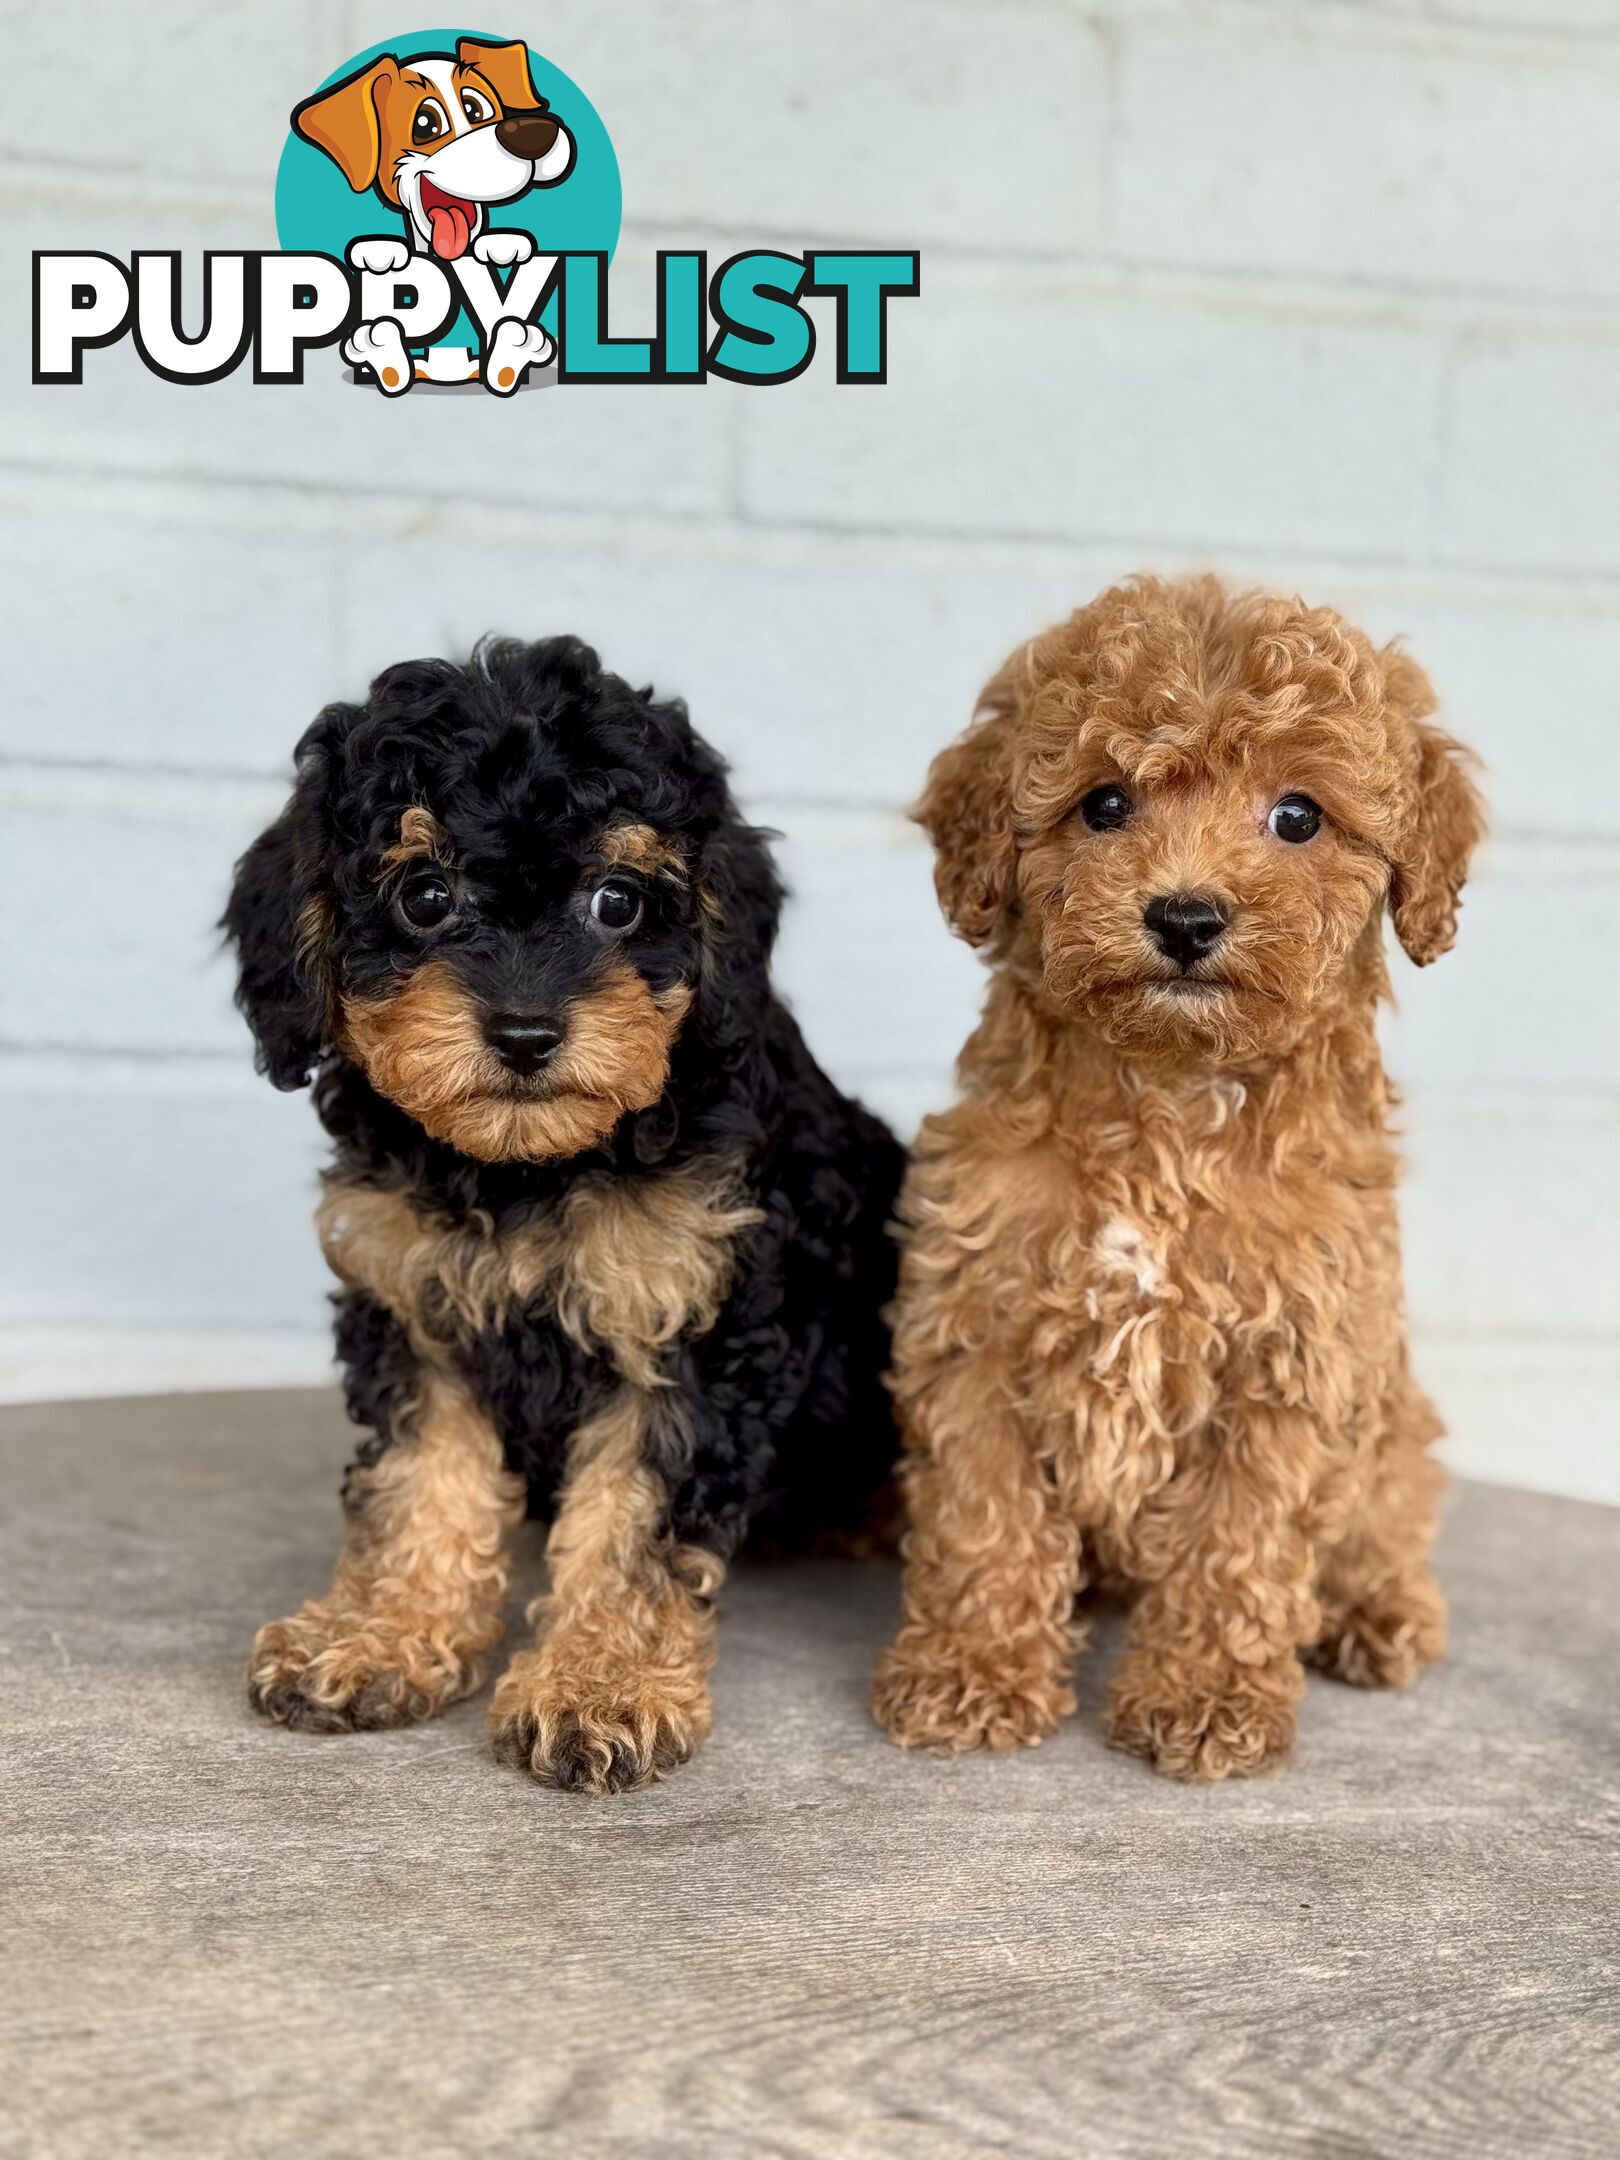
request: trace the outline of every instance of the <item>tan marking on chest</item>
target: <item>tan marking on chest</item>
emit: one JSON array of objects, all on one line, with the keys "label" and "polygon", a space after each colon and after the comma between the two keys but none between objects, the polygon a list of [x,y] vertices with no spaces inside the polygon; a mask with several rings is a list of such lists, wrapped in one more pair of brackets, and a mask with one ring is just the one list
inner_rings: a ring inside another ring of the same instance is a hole
[{"label": "tan marking on chest", "polygon": [[460,1339],[501,1325],[536,1305],[549,1310],[579,1348],[607,1355],[626,1379],[641,1387],[656,1385],[660,1358],[682,1333],[711,1327],[729,1290],[739,1235],[763,1219],[759,1210],[745,1203],[734,1164],[711,1161],[643,1180],[581,1177],[555,1208],[508,1232],[477,1215],[456,1223],[426,1214],[400,1193],[340,1185],[330,1187],[316,1216],[324,1253],[339,1280],[371,1293],[403,1323],[421,1355],[442,1354]]},{"label": "tan marking on chest", "polygon": [[636,1183],[608,1179],[582,1180],[571,1190],[563,1209],[553,1299],[558,1322],[577,1344],[605,1348],[628,1379],[650,1386],[660,1354],[688,1328],[701,1333],[713,1324],[730,1285],[738,1236],[764,1219],[760,1210],[745,1203],[733,1167],[699,1167]]}]

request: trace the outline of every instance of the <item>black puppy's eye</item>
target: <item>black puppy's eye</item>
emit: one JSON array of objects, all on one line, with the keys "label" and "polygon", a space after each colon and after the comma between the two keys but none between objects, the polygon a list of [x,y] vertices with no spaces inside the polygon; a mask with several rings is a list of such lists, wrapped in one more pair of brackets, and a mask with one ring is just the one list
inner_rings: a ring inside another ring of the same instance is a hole
[{"label": "black puppy's eye", "polygon": [[1092,789],[1082,800],[1080,806],[1081,815],[1089,828],[1098,832],[1119,830],[1128,822],[1133,806],[1128,792],[1118,783],[1107,783]]},{"label": "black puppy's eye", "polygon": [[461,93],[461,106],[467,120],[474,125],[479,125],[493,118],[493,109],[481,94],[470,89],[464,89]]},{"label": "black puppy's eye", "polygon": [[635,888],[621,881],[610,880],[598,886],[593,893],[589,904],[592,918],[604,929],[622,934],[636,926],[642,916],[642,898]]},{"label": "black puppy's eye", "polygon": [[1267,822],[1270,830],[1277,838],[1292,844],[1302,844],[1312,839],[1320,829],[1323,816],[1320,806],[1312,799],[1301,793],[1290,793],[1279,799],[1270,812]]},{"label": "black puppy's eye", "polygon": [[412,123],[412,142],[419,144],[436,139],[448,130],[448,118],[437,101],[426,100],[418,109]]},{"label": "black puppy's eye", "polygon": [[397,901],[398,911],[411,926],[424,930],[432,929],[445,921],[454,910],[454,895],[446,878],[436,870],[415,874],[401,889]]}]

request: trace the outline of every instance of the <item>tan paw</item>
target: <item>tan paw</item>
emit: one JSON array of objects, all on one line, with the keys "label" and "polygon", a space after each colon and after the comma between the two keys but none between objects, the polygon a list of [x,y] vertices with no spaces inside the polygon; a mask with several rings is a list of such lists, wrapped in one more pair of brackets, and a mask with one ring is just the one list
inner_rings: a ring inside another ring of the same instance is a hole
[{"label": "tan paw", "polygon": [[250,1706],[270,1721],[301,1731],[375,1730],[404,1725],[435,1714],[477,1687],[482,1676],[477,1644],[459,1651],[440,1636],[407,1629],[396,1621],[314,1600],[288,1619],[267,1625],[257,1635],[246,1673]]},{"label": "tan paw", "polygon": [[1420,1579],[1327,1615],[1322,1636],[1308,1654],[1310,1662],[1337,1679],[1362,1688],[1398,1688],[1412,1685],[1424,1667],[1443,1657],[1446,1645],[1446,1615],[1443,1597],[1432,1580]]},{"label": "tan paw", "polygon": [[1233,1776],[1257,1776],[1280,1766],[1291,1754],[1303,1681],[1297,1660],[1291,1658],[1269,1667],[1228,1666],[1194,1671],[1134,1651],[1125,1656],[1110,1689],[1105,1731],[1112,1746],[1144,1757],[1161,1773],[1186,1782],[1214,1782]]},{"label": "tan paw", "polygon": [[640,1789],[671,1773],[695,1753],[710,1726],[707,1690],[700,1685],[674,1693],[642,1674],[572,1676],[549,1665],[541,1652],[516,1658],[500,1682],[490,1710],[495,1757],[549,1787],[600,1795]]},{"label": "tan paw", "polygon": [[878,1721],[897,1745],[947,1753],[1034,1745],[1053,1732],[1076,1705],[1072,1690],[1051,1677],[1045,1661],[968,1647],[944,1634],[908,1627],[878,1661],[873,1682],[873,1708]]}]

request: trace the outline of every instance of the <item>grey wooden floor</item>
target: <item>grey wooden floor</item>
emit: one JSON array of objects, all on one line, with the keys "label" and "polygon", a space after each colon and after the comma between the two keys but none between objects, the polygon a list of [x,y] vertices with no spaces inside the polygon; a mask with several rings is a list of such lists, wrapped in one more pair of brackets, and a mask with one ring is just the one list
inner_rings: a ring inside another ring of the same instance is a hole
[{"label": "grey wooden floor", "polygon": [[743,1572],[727,1599],[714,1741],[696,1764],[655,1792],[599,1803],[538,1791],[486,1757],[480,1703],[406,1734],[310,1739],[256,1726],[241,1703],[238,1667],[254,1625],[322,1586],[338,1532],[333,1488],[348,1441],[332,1399],[305,1393],[59,1407],[0,1414],[0,2151],[9,2156],[274,2155],[276,2160],[619,2154],[1200,2159],[1205,2155],[1549,2160],[1620,2153],[1620,1513],[1475,1487],[1455,1494],[1442,1562],[1455,1602],[1455,1655],[1411,1696],[1377,1700],[1313,1680],[1297,1766],[1271,1782],[1188,1792],[1103,1749],[1096,1716],[1110,1633],[1086,1667],[1079,1718],[1027,1756],[944,1764],[895,1753],[866,1721],[865,1672],[893,1617],[892,1571],[830,1564]]}]

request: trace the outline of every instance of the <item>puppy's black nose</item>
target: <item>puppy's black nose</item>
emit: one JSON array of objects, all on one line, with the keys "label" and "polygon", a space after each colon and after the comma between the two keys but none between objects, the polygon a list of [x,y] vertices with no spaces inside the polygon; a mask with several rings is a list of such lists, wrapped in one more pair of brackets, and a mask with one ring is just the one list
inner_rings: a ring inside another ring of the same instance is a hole
[{"label": "puppy's black nose", "polygon": [[540,1070],[551,1058],[563,1040],[564,1029],[540,1016],[508,1013],[492,1015],[486,1022],[486,1038],[502,1064],[515,1075],[527,1077]]},{"label": "puppy's black nose", "polygon": [[1209,896],[1182,892],[1158,895],[1144,908],[1144,924],[1163,952],[1184,971],[1190,969],[1216,946],[1228,926],[1229,917],[1225,907]]}]

